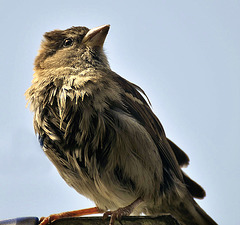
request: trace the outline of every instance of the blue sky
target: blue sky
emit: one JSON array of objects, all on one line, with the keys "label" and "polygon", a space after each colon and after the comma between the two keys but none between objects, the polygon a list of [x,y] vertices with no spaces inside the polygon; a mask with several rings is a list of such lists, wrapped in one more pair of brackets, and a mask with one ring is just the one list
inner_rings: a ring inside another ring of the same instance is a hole
[{"label": "blue sky", "polygon": [[40,148],[32,127],[32,114],[25,106],[24,92],[30,86],[33,72],[33,63],[44,32],[56,29],[64,29],[74,26],[86,26],[91,28],[105,24],[112,25],[104,45],[112,69],[125,78],[137,84],[143,88],[152,102],[153,110],[164,126],[167,136],[179,145],[190,156],[190,165],[185,171],[206,189],[207,196],[204,200],[198,201],[205,211],[220,224],[237,224],[240,219],[239,208],[240,172],[239,168],[240,146],[239,140],[240,132],[240,25],[240,2],[232,0],[190,1],[185,0],[179,1],[124,1],[71,1],[44,1],[1,1],[0,12],[1,43],[0,58],[1,77],[0,88],[1,97],[0,102],[1,111],[0,122],[0,219],[4,219],[25,216],[46,216],[52,213],[94,206],[95,205],[66,185]]}]

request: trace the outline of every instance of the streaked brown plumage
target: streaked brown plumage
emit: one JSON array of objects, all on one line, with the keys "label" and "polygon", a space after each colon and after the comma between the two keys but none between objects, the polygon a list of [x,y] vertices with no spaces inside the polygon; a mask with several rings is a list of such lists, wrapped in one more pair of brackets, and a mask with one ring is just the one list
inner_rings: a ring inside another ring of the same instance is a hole
[{"label": "streaked brown plumage", "polygon": [[48,157],[56,167],[63,179],[72,187],[81,194],[94,201],[100,211],[123,209],[105,214],[105,216],[112,215],[111,224],[113,224],[115,219],[123,215],[144,213],[148,215],[158,215],[162,213],[170,213],[174,216],[183,224],[216,224],[198,205],[192,197],[201,198],[205,196],[204,190],[181,170],[181,166],[188,165],[189,160],[187,155],[177,146],[167,138],[160,122],[151,109],[147,97],[141,88],[119,76],[111,70],[102,47],[110,25],[105,25],[91,30],[85,27],[75,27],[65,30],[57,30],[45,33],[41,47],[35,61],[35,72],[32,85],[25,93],[34,115],[34,128],[39,137],[42,148]]}]

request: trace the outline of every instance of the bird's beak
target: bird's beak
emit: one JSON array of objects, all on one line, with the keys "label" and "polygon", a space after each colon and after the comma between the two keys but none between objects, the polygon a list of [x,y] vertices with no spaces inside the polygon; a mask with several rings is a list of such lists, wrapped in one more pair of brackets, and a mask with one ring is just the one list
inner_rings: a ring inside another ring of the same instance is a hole
[{"label": "bird's beak", "polygon": [[110,26],[111,25],[103,25],[89,30],[87,34],[84,37],[82,41],[82,43],[90,47],[100,47],[102,48],[106,37],[108,33]]}]

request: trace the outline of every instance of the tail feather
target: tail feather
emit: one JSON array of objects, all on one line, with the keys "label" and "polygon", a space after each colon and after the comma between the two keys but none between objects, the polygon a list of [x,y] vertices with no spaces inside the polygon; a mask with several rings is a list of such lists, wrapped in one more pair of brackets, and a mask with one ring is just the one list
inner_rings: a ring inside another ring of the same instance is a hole
[{"label": "tail feather", "polygon": [[183,175],[183,178],[187,188],[190,193],[194,198],[203,199],[206,195],[206,193],[204,189],[197,183],[190,178],[187,174],[182,171]]},{"label": "tail feather", "polygon": [[208,224],[211,225],[217,225],[217,224],[204,210],[194,201],[195,202],[195,206],[196,210],[202,218],[205,224],[208,225]]},{"label": "tail feather", "polygon": [[182,225],[217,225],[217,223],[200,207],[192,198],[192,200],[191,202],[187,201],[181,202],[177,210],[178,211],[171,212],[176,218],[180,223]]}]

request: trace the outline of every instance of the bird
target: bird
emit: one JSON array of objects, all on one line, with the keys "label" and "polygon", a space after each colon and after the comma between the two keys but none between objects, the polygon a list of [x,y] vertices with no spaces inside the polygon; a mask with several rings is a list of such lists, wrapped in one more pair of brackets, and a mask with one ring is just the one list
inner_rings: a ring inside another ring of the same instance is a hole
[{"label": "bird", "polygon": [[45,33],[39,50],[34,63],[34,73],[31,87],[24,93],[33,115],[33,125],[43,151],[56,168],[67,184],[81,194],[94,202],[96,207],[54,214],[40,219],[41,225],[45,225],[61,218],[79,216],[88,214],[103,213],[103,218],[110,217],[110,225],[124,216],[143,214],[153,216],[169,213],[182,224],[201,225],[217,223],[193,200],[197,198],[201,199],[205,197],[205,190],[181,169],[189,164],[189,158],[185,152],[166,136],[163,126],[152,110],[150,101],[143,89],[112,71],[103,47],[106,38],[110,28],[108,24],[90,29],[83,26],[77,26],[62,30],[55,30]]}]

